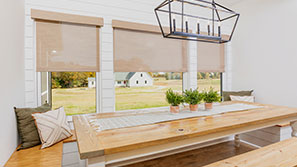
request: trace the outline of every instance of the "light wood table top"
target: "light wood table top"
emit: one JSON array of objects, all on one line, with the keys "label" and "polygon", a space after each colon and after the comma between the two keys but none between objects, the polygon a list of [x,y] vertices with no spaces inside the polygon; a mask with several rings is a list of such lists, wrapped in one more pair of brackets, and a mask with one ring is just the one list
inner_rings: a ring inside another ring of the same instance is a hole
[{"label": "light wood table top", "polygon": [[[254,103],[245,103],[248,104],[263,106],[263,108],[252,109],[243,111],[225,113],[218,116],[199,117],[191,118],[140,126],[109,130],[98,132],[89,124],[89,118],[83,115],[73,117],[74,123],[75,131],[81,158],[84,159],[106,155],[153,146],[169,143],[206,135],[220,133],[225,131],[229,131],[247,126],[251,126],[260,124],[271,123],[275,121],[288,119],[297,117],[297,108],[281,107],[283,106],[266,105]],[[144,114],[141,112],[115,112],[113,113],[108,113],[96,114],[96,118],[103,118],[112,117],[135,114]],[[225,102],[220,105],[233,104],[237,102]]]}]

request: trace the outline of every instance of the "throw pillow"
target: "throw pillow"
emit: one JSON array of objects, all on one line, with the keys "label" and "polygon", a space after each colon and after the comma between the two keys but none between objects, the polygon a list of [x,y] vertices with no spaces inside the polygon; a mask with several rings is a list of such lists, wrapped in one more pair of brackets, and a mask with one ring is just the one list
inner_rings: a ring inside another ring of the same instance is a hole
[{"label": "throw pillow", "polygon": [[223,101],[231,101],[230,95],[237,96],[251,96],[253,91],[253,90],[249,91],[223,91]]},{"label": "throw pillow", "polygon": [[32,115],[35,120],[36,125],[38,130],[39,136],[42,144],[41,149],[52,146],[53,145],[71,136],[72,136],[71,130],[68,123],[66,118],[66,114],[63,107],[61,107],[61,108],[43,113],[36,113],[32,114]]},{"label": "throw pillow", "polygon": [[21,141],[21,145],[19,149],[17,150],[29,148],[40,144],[41,143],[39,137],[39,136],[34,120],[31,115],[33,114],[31,113],[41,112],[39,113],[45,112],[51,110],[51,108],[49,104],[46,104],[36,108],[14,108],[16,116],[18,131]]},{"label": "throw pillow", "polygon": [[255,102],[255,100],[254,96],[234,96],[230,95],[231,101],[236,101],[251,102]]}]

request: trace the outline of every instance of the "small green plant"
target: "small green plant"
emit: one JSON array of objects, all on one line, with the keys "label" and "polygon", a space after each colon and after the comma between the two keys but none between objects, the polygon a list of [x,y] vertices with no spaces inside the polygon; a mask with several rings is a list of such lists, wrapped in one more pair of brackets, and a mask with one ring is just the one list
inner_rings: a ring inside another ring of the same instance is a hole
[{"label": "small green plant", "polygon": [[172,89],[168,89],[166,92],[166,99],[168,103],[172,106],[178,106],[182,103],[184,102],[183,96],[177,93],[178,92],[173,92],[173,90]]},{"label": "small green plant", "polygon": [[185,90],[183,94],[184,94],[184,101],[189,104],[194,105],[199,104],[203,99],[203,95],[204,94],[200,93],[199,92],[196,88],[195,90],[189,89],[191,90]]},{"label": "small green plant", "polygon": [[203,92],[203,100],[207,103],[219,102],[221,100],[221,96],[219,95],[218,91],[214,91],[214,88],[213,90],[212,86],[208,92],[206,91]]}]

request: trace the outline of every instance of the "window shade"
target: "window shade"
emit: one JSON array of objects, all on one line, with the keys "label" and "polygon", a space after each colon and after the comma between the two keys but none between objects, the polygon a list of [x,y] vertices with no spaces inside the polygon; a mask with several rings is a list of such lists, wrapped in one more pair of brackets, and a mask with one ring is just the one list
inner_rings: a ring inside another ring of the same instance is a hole
[{"label": "window shade", "polygon": [[[160,32],[144,31],[126,28],[119,28],[114,25],[114,71],[117,72],[187,72],[187,45],[186,41],[179,40],[167,39],[163,38]],[[138,23],[130,23],[125,25],[131,24],[135,27],[146,27],[142,24],[138,24],[142,26],[137,26]]]},{"label": "window shade", "polygon": [[99,71],[99,29],[95,26],[80,25],[69,23],[64,23],[41,21],[36,21],[36,35],[37,67],[37,71],[41,72],[44,71]]},{"label": "window shade", "polygon": [[59,72],[75,71],[99,72],[100,68],[99,55],[99,29],[103,24],[103,19],[98,17],[84,16],[61,13],[31,9],[31,17],[36,21],[36,67],[38,72]]},{"label": "window shade", "polygon": [[198,42],[197,47],[197,52],[198,50],[197,57],[197,64],[198,72],[224,72],[225,64],[224,55],[225,49],[224,44],[217,44],[201,42]]}]

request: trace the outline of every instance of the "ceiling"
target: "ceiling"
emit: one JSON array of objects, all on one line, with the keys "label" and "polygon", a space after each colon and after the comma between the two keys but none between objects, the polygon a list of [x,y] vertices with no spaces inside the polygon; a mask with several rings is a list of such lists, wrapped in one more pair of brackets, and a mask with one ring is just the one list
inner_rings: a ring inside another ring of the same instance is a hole
[{"label": "ceiling", "polygon": [[240,2],[245,1],[243,0],[216,0],[214,1],[225,6],[230,7],[233,5],[234,5]]}]

